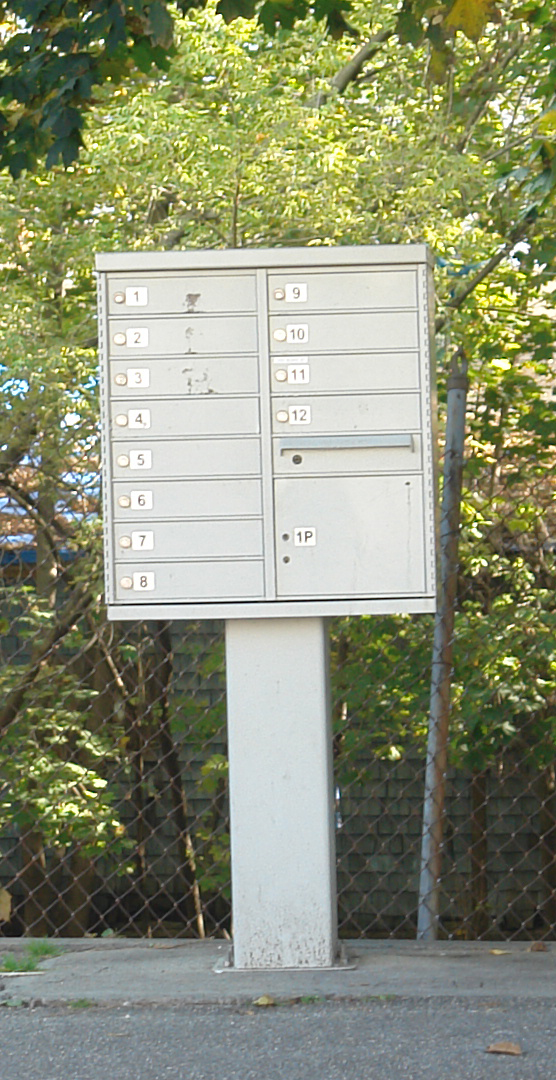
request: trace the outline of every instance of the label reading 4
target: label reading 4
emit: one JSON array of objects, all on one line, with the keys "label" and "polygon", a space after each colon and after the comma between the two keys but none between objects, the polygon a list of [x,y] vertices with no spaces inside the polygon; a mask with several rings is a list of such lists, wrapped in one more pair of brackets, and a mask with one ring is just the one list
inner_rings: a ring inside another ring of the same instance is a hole
[{"label": "label reading 4", "polygon": [[316,546],[316,529],[313,527],[294,527],[294,546]]},{"label": "label reading 4", "polygon": [[126,347],[138,348],[147,347],[149,343],[149,335],[148,328],[130,328],[126,330]]},{"label": "label reading 4", "polygon": [[129,428],[142,429],[148,429],[151,425],[151,417],[150,410],[145,408],[128,411],[128,424]]},{"label": "label reading 4", "polygon": [[291,425],[311,424],[311,410],[310,406],[294,405],[296,406],[290,406],[288,410],[288,420]]}]

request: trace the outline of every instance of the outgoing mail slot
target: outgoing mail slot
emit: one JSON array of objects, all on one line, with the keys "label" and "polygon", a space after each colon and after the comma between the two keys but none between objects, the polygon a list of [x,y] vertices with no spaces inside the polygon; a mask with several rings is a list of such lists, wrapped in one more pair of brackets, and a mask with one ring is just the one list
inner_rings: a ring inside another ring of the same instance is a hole
[{"label": "outgoing mail slot", "polygon": [[113,472],[115,478],[146,482],[148,478],[224,477],[238,475],[259,475],[261,468],[260,441],[258,437],[243,437],[235,439],[223,438],[148,441],[144,439],[134,445],[127,443],[114,445]]},{"label": "outgoing mail slot", "polygon": [[[113,489],[114,518],[118,521],[152,521],[159,517],[177,520],[188,518],[213,518],[231,516],[258,516],[262,509],[260,480],[251,479],[225,480],[159,481],[151,482],[142,477],[140,481],[133,480],[127,483],[115,483]],[[146,509],[122,506],[120,500],[132,495],[134,491],[151,492],[153,498],[146,500]]]},{"label": "outgoing mail slot", "polygon": [[[401,393],[397,394],[378,394],[312,397],[308,395],[298,396],[292,400],[287,398],[272,398],[273,432],[279,434],[294,430],[309,436],[316,433],[351,432],[375,432],[405,430],[420,430],[420,399],[417,393]],[[295,424],[296,419],[303,418],[302,407],[310,422],[303,424]]]},{"label": "outgoing mail slot", "polygon": [[[415,270],[388,270],[384,268],[369,271],[345,270],[340,274],[337,269],[329,269],[318,272],[299,269],[269,275],[269,308],[272,313],[286,312],[299,314],[303,311],[343,311],[391,308],[417,308],[417,274]],[[287,286],[292,283],[307,285],[307,300],[300,302],[290,298]]]},{"label": "outgoing mail slot", "polygon": [[113,361],[110,366],[111,393],[113,397],[125,396],[130,390],[138,394],[144,391],[147,380],[149,395],[202,397],[207,395],[257,393],[259,388],[257,358],[248,356],[239,358],[176,359],[172,361],[153,359],[146,361]]},{"label": "outgoing mail slot", "polygon": [[[149,414],[148,436],[191,436],[215,434],[229,435],[246,433],[255,434],[259,432],[259,407],[257,398],[231,399],[211,397],[185,397],[181,399],[157,399],[144,402]],[[137,401],[128,400],[112,402],[112,416],[114,437],[136,438],[144,442],[145,428],[122,423],[119,419],[129,413],[133,416],[139,407]]]},{"label": "outgoing mail slot", "polygon": [[141,544],[142,535],[136,522],[131,529],[125,525],[117,525],[115,532],[115,556],[117,561],[137,561],[139,554],[147,561],[171,559],[236,557],[262,557],[262,521],[253,519],[230,519],[224,520],[180,521],[169,530],[166,522],[150,521],[148,525],[149,534],[146,541],[148,545],[144,550]]},{"label": "outgoing mail slot", "polygon": [[[278,355],[282,353],[295,355],[317,352],[341,353],[345,351],[392,350],[416,349],[419,345],[417,311],[380,312],[312,315],[304,311],[287,312],[281,317],[275,315],[270,318],[270,336],[272,353]],[[308,326],[308,332],[296,334],[289,328],[297,326]]]},{"label": "outgoing mail slot", "polygon": [[273,392],[284,393],[284,385],[287,384],[288,393],[349,392],[355,393],[373,390],[407,390],[419,388],[419,358],[417,352],[351,354],[347,351],[337,355],[316,354],[307,355],[303,364],[291,355],[285,355],[282,360],[274,354],[271,364],[271,387]]},{"label": "outgoing mail slot", "polygon": [[[257,322],[255,316],[216,316],[209,318],[202,316],[194,318],[190,316],[161,318],[149,318],[140,307],[125,319],[109,319],[109,355],[113,358],[120,358],[156,356],[162,357],[175,356],[189,360],[197,355],[234,354],[255,353],[257,348]],[[126,334],[130,328],[137,330],[135,335]],[[140,330],[148,330],[148,335],[140,334]],[[134,340],[140,343],[135,347]]]},{"label": "outgoing mail slot", "polygon": [[422,472],[421,436],[416,434],[393,433],[367,436],[357,436],[345,437],[332,435],[297,438],[292,436],[273,438],[274,474],[295,476],[327,474],[369,474]]},{"label": "outgoing mail slot", "polygon": [[[223,312],[233,313],[252,312],[256,310],[256,279],[254,274],[235,273],[226,275],[218,274],[185,272],[179,275],[159,273],[151,275],[131,272],[125,275],[108,275],[108,310],[111,315],[121,316],[123,312],[144,312],[148,314],[208,314]],[[138,297],[134,294],[146,287],[147,295],[140,293]],[[137,306],[137,299],[147,301]]]},{"label": "outgoing mail slot", "polygon": [[[280,478],[275,481],[277,568],[278,597],[319,597],[325,592],[332,596],[361,596],[376,595],[407,596],[424,594],[426,587],[425,559],[423,529],[423,485],[421,477],[397,475],[345,477]],[[314,530],[314,544],[299,547],[294,541],[297,527]]]},{"label": "outgoing mail slot", "polygon": [[[186,562],[145,562],[139,560],[133,563],[115,566],[116,600],[128,603],[139,598],[145,604],[163,601],[177,602],[195,600],[219,601],[223,599],[236,600],[246,596],[253,599],[263,598],[264,592],[263,561],[233,560],[202,560]],[[121,581],[133,581],[135,575],[140,575],[147,568],[148,574],[153,574],[153,587],[142,596],[140,592],[122,586]]]}]

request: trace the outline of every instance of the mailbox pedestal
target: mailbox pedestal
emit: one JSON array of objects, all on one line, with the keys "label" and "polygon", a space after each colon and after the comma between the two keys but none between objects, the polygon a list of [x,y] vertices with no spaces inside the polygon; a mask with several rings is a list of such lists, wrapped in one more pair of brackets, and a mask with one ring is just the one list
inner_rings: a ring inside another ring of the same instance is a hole
[{"label": "mailbox pedestal", "polygon": [[318,618],[282,618],[271,620],[231,620],[226,623],[226,642],[231,834],[234,968],[324,968],[334,965],[337,949],[334,817],[328,663],[328,635],[325,621]]}]

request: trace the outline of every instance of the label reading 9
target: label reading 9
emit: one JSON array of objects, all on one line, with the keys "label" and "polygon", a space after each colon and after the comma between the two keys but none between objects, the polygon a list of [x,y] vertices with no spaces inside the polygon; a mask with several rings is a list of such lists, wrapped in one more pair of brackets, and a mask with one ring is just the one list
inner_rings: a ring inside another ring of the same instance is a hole
[{"label": "label reading 9", "polygon": [[138,571],[140,572],[134,572],[132,576],[133,580],[133,591],[152,591],[155,587],[155,576],[153,572]]},{"label": "label reading 9", "polygon": [[286,329],[286,339],[289,344],[303,344],[308,342],[309,338],[309,329],[308,324],[287,324]]},{"label": "label reading 9", "polygon": [[130,492],[131,506],[131,510],[151,510],[153,507],[153,494],[152,490],[136,490]]},{"label": "label reading 9", "polygon": [[288,283],[285,287],[285,298],[286,302],[307,302],[307,283]]}]

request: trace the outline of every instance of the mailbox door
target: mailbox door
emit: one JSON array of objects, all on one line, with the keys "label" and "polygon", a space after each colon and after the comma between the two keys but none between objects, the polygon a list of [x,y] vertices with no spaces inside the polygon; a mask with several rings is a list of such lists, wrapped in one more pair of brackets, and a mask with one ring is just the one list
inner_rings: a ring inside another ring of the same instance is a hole
[{"label": "mailbox door", "polygon": [[419,475],[279,477],[275,481],[277,576],[277,594],[279,598],[311,598],[325,595],[359,597],[372,595],[409,596],[422,594],[426,588],[426,573],[423,528],[423,482]]}]

